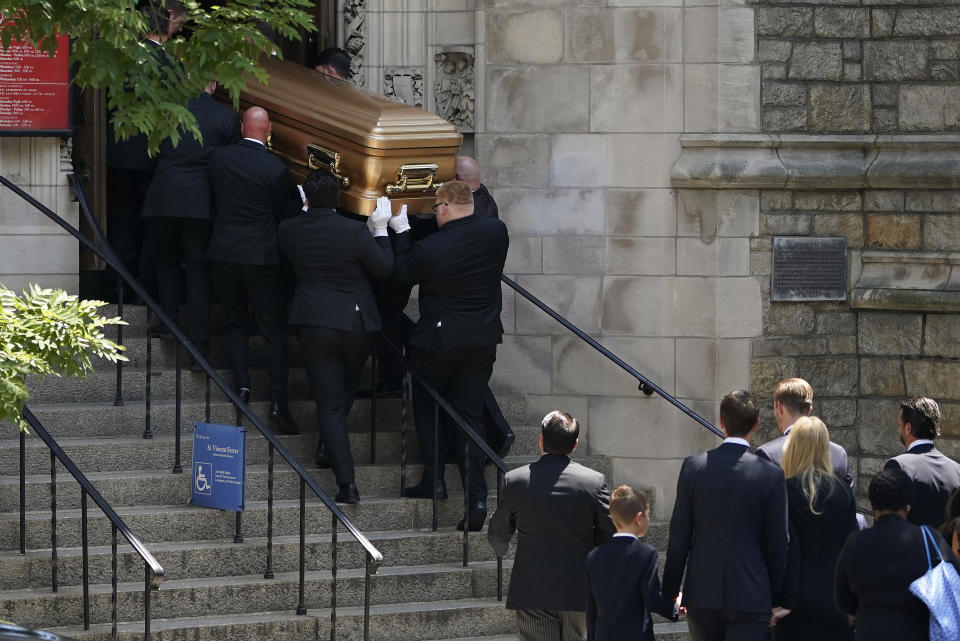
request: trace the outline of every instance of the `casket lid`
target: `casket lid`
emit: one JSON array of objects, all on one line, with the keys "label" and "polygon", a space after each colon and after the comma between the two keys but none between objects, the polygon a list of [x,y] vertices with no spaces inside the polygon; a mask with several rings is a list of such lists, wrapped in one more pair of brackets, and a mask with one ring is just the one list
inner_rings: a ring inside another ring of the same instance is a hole
[{"label": "casket lid", "polygon": [[376,95],[356,87],[349,82],[330,77],[295,63],[271,57],[262,61],[262,65],[269,75],[268,85],[263,85],[250,76],[247,88],[241,92],[241,100],[302,123],[307,127],[319,129],[362,146],[378,149],[394,149],[460,146],[461,136],[455,127],[445,120],[422,109]]}]

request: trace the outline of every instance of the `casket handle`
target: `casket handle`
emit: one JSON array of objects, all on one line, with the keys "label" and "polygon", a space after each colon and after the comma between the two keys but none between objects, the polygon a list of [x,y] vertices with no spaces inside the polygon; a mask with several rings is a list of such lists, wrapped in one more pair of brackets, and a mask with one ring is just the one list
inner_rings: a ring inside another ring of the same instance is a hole
[{"label": "casket handle", "polygon": [[350,177],[341,173],[341,154],[321,146],[315,143],[308,143],[306,147],[307,151],[307,165],[309,169],[328,169],[340,183],[343,189],[349,188],[352,182]]},{"label": "casket handle", "polygon": [[433,162],[428,164],[416,164],[402,165],[398,170],[398,182],[386,184],[385,190],[388,195],[393,195],[408,192],[421,192],[436,191],[442,183],[435,183],[434,178],[439,166]]}]

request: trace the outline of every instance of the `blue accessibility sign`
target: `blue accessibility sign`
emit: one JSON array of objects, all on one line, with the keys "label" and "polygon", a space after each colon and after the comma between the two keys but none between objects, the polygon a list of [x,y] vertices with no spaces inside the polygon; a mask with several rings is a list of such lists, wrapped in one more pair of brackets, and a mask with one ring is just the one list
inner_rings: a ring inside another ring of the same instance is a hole
[{"label": "blue accessibility sign", "polygon": [[244,511],[245,461],[245,443],[246,427],[197,422],[195,424],[192,475],[192,491],[191,501],[193,505],[236,511]]}]

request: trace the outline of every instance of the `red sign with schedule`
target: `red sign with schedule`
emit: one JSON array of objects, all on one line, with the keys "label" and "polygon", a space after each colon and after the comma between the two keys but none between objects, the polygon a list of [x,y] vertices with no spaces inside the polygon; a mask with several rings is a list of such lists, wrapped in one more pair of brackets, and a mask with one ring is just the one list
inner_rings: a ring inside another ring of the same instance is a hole
[{"label": "red sign with schedule", "polygon": [[28,136],[31,132],[50,131],[70,131],[69,50],[69,39],[67,35],[58,36],[58,49],[53,57],[27,43],[13,42],[5,49],[0,48],[0,133],[22,133]]}]

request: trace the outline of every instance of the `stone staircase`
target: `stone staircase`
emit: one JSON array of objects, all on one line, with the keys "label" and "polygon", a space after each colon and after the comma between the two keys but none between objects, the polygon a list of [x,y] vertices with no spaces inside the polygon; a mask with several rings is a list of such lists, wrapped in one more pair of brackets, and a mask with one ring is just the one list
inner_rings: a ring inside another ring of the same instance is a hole
[{"label": "stone staircase", "polygon": [[[116,370],[105,362],[84,381],[50,378],[32,384],[31,409],[165,569],[166,578],[152,595],[152,639],[167,641],[259,641],[265,639],[308,641],[330,638],[332,517],[326,508],[307,494],[305,616],[298,615],[299,479],[279,458],[275,462],[273,559],[275,578],[266,580],[267,446],[255,427],[248,430],[246,504],[242,520],[243,543],[234,543],[235,513],[189,506],[193,423],[204,418],[204,376],[184,370],[182,377],[182,464],[188,474],[174,474],[175,352],[171,341],[152,339],[152,440],[143,440],[146,343],[144,308],[126,308],[124,336],[130,360],[124,367],[124,406],[114,406]],[[377,409],[376,463],[370,464],[369,401],[358,400],[349,419],[362,502],[342,510],[384,555],[384,563],[371,581],[370,638],[381,641],[431,639],[515,640],[514,616],[496,600],[497,563],[483,532],[470,534],[470,567],[462,567],[462,534],[453,527],[463,514],[456,466],[446,466],[451,499],[439,502],[439,532],[431,532],[432,501],[400,498],[399,400],[380,400]],[[0,443],[0,618],[80,639],[110,639],[111,587],[110,522],[91,504],[89,525],[90,631],[82,630],[82,559],[79,485],[63,469],[57,473],[58,593],[51,592],[49,451],[38,438],[27,437],[27,555],[18,554],[19,520],[18,440],[11,426],[3,425]],[[361,546],[340,527],[337,546],[337,638],[350,641],[364,638],[364,557]],[[304,372],[291,357],[291,409],[304,435],[279,437],[330,494],[337,490],[330,472],[312,466],[317,427]],[[118,605],[121,640],[143,639],[143,566],[141,558],[121,539],[118,548]],[[522,425],[523,398],[504,396],[499,400],[518,437],[507,463],[518,465],[536,459],[537,426]],[[211,395],[211,421],[235,424],[234,407],[214,388]],[[686,624],[656,623],[658,639],[686,640]],[[264,371],[255,371],[253,410],[264,418],[267,403],[257,395],[267,389]],[[654,522],[647,541],[664,549],[666,523]],[[408,460],[419,461],[417,441],[411,422],[407,436]],[[262,364],[262,340],[252,339],[251,363]],[[213,363],[228,363],[222,341],[215,341]],[[420,478],[421,465],[407,464],[408,483]],[[587,465],[603,468],[603,459],[579,457]],[[512,561],[504,560],[504,595]],[[496,479],[488,466],[488,482],[495,492]],[[495,493],[487,507],[495,509]],[[229,383],[229,370],[220,372]]]}]

